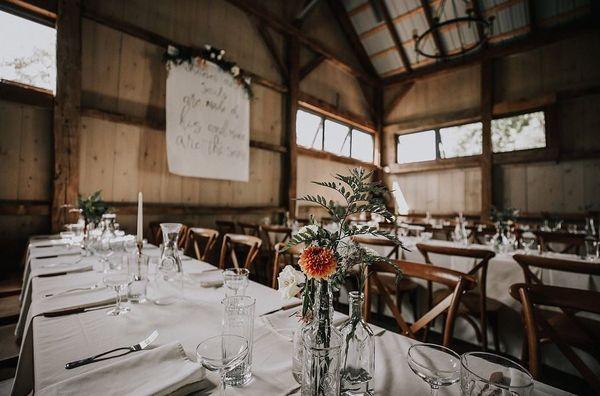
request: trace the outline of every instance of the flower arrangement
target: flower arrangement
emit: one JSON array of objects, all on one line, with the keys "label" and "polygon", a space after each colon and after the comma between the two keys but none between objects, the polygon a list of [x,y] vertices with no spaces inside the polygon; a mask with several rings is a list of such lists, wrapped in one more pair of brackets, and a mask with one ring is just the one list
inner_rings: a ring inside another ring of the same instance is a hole
[{"label": "flower arrangement", "polygon": [[109,208],[108,204],[102,200],[101,195],[101,190],[98,190],[89,196],[84,198],[83,196],[79,195],[78,198],[78,206],[85,220],[85,223],[88,224],[92,223],[96,225],[101,221],[102,215],[108,212]]},{"label": "flower arrangement", "polygon": [[236,63],[225,59],[225,50],[206,45],[201,50],[196,50],[189,47],[169,45],[163,57],[164,63],[172,62],[179,65],[185,62],[192,65],[195,57],[199,57],[202,62],[207,61],[213,62],[223,71],[230,74],[244,89],[251,100],[254,96],[251,88],[251,77],[243,72]]},{"label": "flower arrangement", "polygon": [[312,182],[317,185],[334,190],[344,199],[346,205],[338,205],[333,200],[327,201],[322,195],[305,195],[297,200],[314,203],[326,209],[335,224],[334,231],[318,224],[312,219],[312,223],[300,229],[287,243],[288,248],[302,243],[306,247],[298,259],[301,272],[288,265],[279,276],[279,289],[284,297],[289,298],[292,292],[302,292],[302,306],[301,319],[307,322],[312,319],[312,309],[315,297],[316,282],[327,282],[335,289],[339,289],[351,269],[359,267],[355,273],[358,279],[359,288],[361,291],[365,281],[366,267],[375,262],[385,262],[393,264],[391,260],[370,249],[363,247],[353,240],[353,236],[368,234],[386,238],[401,246],[403,246],[395,234],[380,230],[373,226],[353,224],[351,217],[365,213],[378,214],[390,223],[396,221],[393,215],[386,207],[383,198],[388,189],[379,181],[371,181],[374,172],[368,172],[361,168],[351,169],[348,176],[337,174],[333,177],[336,181]]}]

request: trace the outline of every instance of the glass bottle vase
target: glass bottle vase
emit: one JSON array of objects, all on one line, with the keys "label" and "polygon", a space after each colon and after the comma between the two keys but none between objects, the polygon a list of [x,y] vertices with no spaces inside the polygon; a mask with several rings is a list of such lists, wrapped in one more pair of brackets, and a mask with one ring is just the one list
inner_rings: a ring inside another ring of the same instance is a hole
[{"label": "glass bottle vase", "polygon": [[320,280],[317,284],[313,311],[314,318],[311,324],[304,329],[303,334],[304,349],[303,354],[303,365],[301,391],[302,396],[326,396],[339,395],[340,389],[340,378],[342,338],[340,333],[332,324],[333,314],[332,293],[331,286],[327,280]]},{"label": "glass bottle vase", "polygon": [[357,291],[351,291],[349,295],[350,316],[348,320],[342,324],[340,330],[343,341],[341,352],[342,363],[341,364],[341,396],[365,396],[374,394],[374,380],[375,346],[372,329],[364,320],[362,315],[362,311],[364,300],[364,294]]},{"label": "glass bottle vase", "polygon": [[154,287],[152,300],[158,305],[169,305],[179,300],[183,286],[183,276],[181,259],[178,252],[178,239],[182,224],[176,223],[160,223],[163,237],[163,247],[161,256],[156,271],[154,279]]}]

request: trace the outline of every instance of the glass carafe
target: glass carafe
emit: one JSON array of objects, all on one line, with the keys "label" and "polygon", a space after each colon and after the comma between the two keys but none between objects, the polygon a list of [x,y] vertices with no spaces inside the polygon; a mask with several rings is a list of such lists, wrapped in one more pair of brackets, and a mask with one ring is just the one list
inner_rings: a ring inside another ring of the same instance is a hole
[{"label": "glass carafe", "polygon": [[350,318],[341,326],[340,331],[344,341],[341,351],[342,360],[341,367],[341,395],[346,396],[365,396],[374,394],[374,381],[375,345],[372,331],[368,324],[363,319],[362,312],[364,297],[363,293],[356,291],[349,292]]},{"label": "glass carafe", "polygon": [[163,237],[163,247],[161,256],[155,274],[152,300],[159,305],[168,305],[174,303],[180,298],[183,286],[183,278],[182,265],[178,250],[178,239],[182,224],[178,223],[160,223]]}]

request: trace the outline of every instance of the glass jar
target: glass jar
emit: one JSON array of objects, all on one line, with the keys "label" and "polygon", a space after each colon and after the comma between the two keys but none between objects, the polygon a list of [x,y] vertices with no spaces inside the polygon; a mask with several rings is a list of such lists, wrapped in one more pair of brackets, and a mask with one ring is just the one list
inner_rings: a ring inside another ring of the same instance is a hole
[{"label": "glass jar", "polygon": [[315,316],[311,324],[304,329],[303,334],[304,349],[303,354],[303,364],[301,394],[305,396],[322,396],[339,395],[340,389],[340,378],[342,335],[332,324],[333,314],[332,293],[331,286],[327,280],[320,280],[317,284],[313,312]]},{"label": "glass jar", "polygon": [[178,239],[182,224],[178,223],[160,223],[163,237],[163,244],[161,256],[157,266],[151,290],[151,298],[154,303],[158,305],[168,305],[173,303],[180,299],[183,287],[183,274],[182,265],[178,250]]},{"label": "glass jar", "polygon": [[298,325],[298,328],[294,331],[293,336],[292,368],[292,374],[295,380],[300,384],[302,383],[303,357],[304,347],[303,337],[303,333],[310,324],[305,322],[301,320]]},{"label": "glass jar", "polygon": [[350,318],[341,326],[340,331],[344,342],[341,351],[342,362],[341,367],[341,395],[346,396],[362,396],[374,394],[374,379],[375,345],[372,330],[368,324],[364,321],[362,313],[364,298],[364,294],[357,291],[349,292]]}]

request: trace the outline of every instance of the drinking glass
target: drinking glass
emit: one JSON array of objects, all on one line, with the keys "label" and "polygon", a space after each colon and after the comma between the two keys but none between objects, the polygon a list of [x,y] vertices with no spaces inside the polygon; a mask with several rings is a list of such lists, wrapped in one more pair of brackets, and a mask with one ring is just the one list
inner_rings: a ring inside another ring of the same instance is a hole
[{"label": "drinking glass", "polygon": [[141,254],[127,254],[128,272],[132,278],[132,282],[129,288],[128,297],[129,301],[136,303],[142,303],[146,301],[146,297],[147,287],[149,279],[148,278],[149,256]]},{"label": "drinking glass", "polygon": [[522,244],[525,249],[525,254],[531,254],[531,249],[535,242],[536,242],[536,235],[530,232],[526,232],[522,234],[521,241]]},{"label": "drinking glass", "polygon": [[439,345],[423,343],[425,344],[416,344],[410,347],[408,351],[408,362],[409,366],[414,373],[430,385],[431,390],[430,394],[433,396],[437,394],[438,389],[442,386],[448,386],[460,381],[460,358],[454,351]]},{"label": "drinking glass", "polygon": [[128,286],[132,283],[132,277],[127,273],[112,273],[106,275],[103,279],[103,283],[108,287],[113,288],[117,294],[116,299],[115,307],[107,312],[107,315],[116,316],[124,314],[130,311],[129,307],[123,306],[121,305],[122,299],[122,294],[126,291]]},{"label": "drinking glass", "polygon": [[462,355],[461,360],[460,379],[462,394],[467,396],[488,394],[502,396],[527,396],[532,394],[534,385],[532,376],[527,370],[520,365],[508,359],[498,355],[484,352],[470,352]]},{"label": "drinking glass", "polygon": [[238,295],[244,295],[247,287],[249,283],[249,270],[245,268],[232,268],[226,269],[223,273],[223,278],[224,284],[226,288],[232,291],[234,296]]},{"label": "drinking glass", "polygon": [[586,260],[593,261],[598,258],[599,249],[599,241],[596,240],[591,238],[586,238],[585,240]]},{"label": "drinking glass", "polygon": [[218,371],[220,378],[218,390],[219,395],[223,396],[225,393],[225,380],[226,374],[242,363],[248,354],[248,340],[241,336],[226,334],[209,338],[205,340],[197,346],[196,353],[199,363],[210,371]]},{"label": "drinking glass", "polygon": [[248,352],[246,357],[243,362],[234,369],[227,373],[225,380],[228,385],[237,386],[241,386],[249,382],[252,375],[251,371],[253,342],[255,298],[240,295],[227,297],[222,300],[223,312],[222,333],[235,335],[243,337],[248,341]]}]

